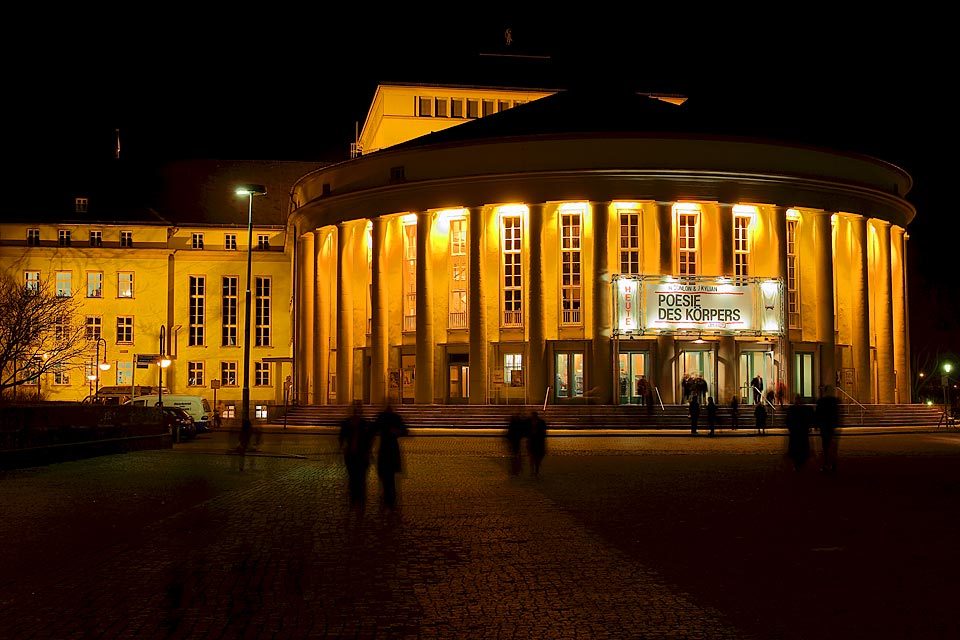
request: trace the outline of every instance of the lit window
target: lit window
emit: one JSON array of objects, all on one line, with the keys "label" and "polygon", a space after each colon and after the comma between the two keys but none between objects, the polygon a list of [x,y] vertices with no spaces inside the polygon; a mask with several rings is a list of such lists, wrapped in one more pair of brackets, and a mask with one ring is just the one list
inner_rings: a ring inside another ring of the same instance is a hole
[{"label": "lit window", "polygon": [[620,222],[620,274],[636,275],[640,274],[640,213],[636,210],[619,210]]},{"label": "lit window", "polygon": [[504,215],[501,220],[502,293],[503,325],[517,327],[522,326],[523,311],[522,306],[522,238],[521,215]]},{"label": "lit window", "polygon": [[134,328],[132,316],[117,316],[117,344],[132,344],[134,341],[133,327]]},{"label": "lit window", "polygon": [[449,328],[454,329],[462,329],[467,327],[467,222],[465,218],[450,219],[450,269],[449,292],[450,296],[449,309]]},{"label": "lit window", "polygon": [[72,272],[68,271],[58,271],[55,276],[56,288],[56,295],[59,297],[68,297],[72,296]]},{"label": "lit window", "polygon": [[89,233],[89,245],[92,247],[102,247],[102,231],[96,230],[91,230]]},{"label": "lit window", "polygon": [[27,229],[27,242],[28,246],[40,246],[40,229],[35,228]]},{"label": "lit window", "polygon": [[53,366],[53,372],[54,384],[59,385],[69,385],[70,381],[69,370],[65,368],[62,363],[58,363]]},{"label": "lit window", "polygon": [[270,346],[271,342],[271,290],[272,282],[269,277],[255,277],[255,298],[254,302],[255,316],[255,346]]},{"label": "lit window", "polygon": [[786,220],[787,226],[787,299],[788,323],[790,328],[800,328],[799,284],[798,275],[798,257],[796,245],[798,225],[798,220],[790,218]]},{"label": "lit window", "polygon": [[265,420],[268,416],[268,405],[261,405],[257,404],[259,405],[255,405],[255,418]]},{"label": "lit window", "polygon": [[192,238],[191,245],[193,249],[200,250],[204,249],[204,239],[202,233],[193,233]]},{"label": "lit window", "polygon": [[237,363],[234,361],[221,361],[221,386],[237,386]]},{"label": "lit window", "polygon": [[562,324],[581,324],[581,223],[582,217],[580,211],[571,213],[561,213],[561,268]]},{"label": "lit window", "polygon": [[123,386],[132,384],[133,378],[133,361],[118,361],[116,364],[117,385]]},{"label": "lit window", "polygon": [[750,240],[749,233],[749,228],[752,216],[734,215],[734,236],[733,240],[734,246],[734,265],[735,275],[738,281],[742,283],[745,278],[749,277]]},{"label": "lit window", "polygon": [[238,277],[234,276],[223,276],[222,281],[221,303],[222,313],[221,321],[222,329],[222,333],[221,346],[237,346],[238,292]]},{"label": "lit window", "polygon": [[403,287],[404,294],[403,299],[403,331],[415,331],[416,327],[416,255],[417,227],[415,223],[403,225],[404,239],[404,256]]},{"label": "lit window", "polygon": [[188,346],[201,346],[205,345],[204,338],[205,308],[205,276],[189,276],[189,327]]},{"label": "lit window", "polygon": [[698,232],[699,212],[692,212],[687,211],[678,213],[678,229],[677,236],[679,277],[690,277],[698,275]]},{"label": "lit window", "polygon": [[204,386],[205,382],[204,361],[190,361],[188,364],[188,386]]},{"label": "lit window", "polygon": [[87,288],[86,297],[91,298],[102,298],[103,276],[103,272],[87,272]]},{"label": "lit window", "polygon": [[40,271],[25,271],[25,286],[27,290],[32,291],[39,291],[40,287]]},{"label": "lit window", "polygon": [[504,355],[504,382],[506,386],[512,386],[515,375],[522,376],[523,367],[522,366],[522,354],[518,353],[509,353]]},{"label": "lit window", "polygon": [[124,248],[129,248],[133,247],[132,231],[120,231],[120,246]]},{"label": "lit window", "polygon": [[236,234],[230,233],[225,235],[224,240],[224,248],[227,250],[237,250],[237,238]]},{"label": "lit window", "polygon": [[71,230],[61,229],[58,232],[58,244],[63,247],[71,245]]},{"label": "lit window", "polygon": [[133,298],[134,290],[134,272],[118,272],[118,297],[123,298]]}]

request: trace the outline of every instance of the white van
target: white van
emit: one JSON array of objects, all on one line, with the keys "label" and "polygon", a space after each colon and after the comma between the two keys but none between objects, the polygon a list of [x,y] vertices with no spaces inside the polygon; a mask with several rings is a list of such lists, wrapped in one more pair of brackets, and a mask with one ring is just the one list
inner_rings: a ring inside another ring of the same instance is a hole
[{"label": "white van", "polygon": [[[210,431],[213,425],[213,413],[207,400],[201,396],[170,394],[164,393],[162,397],[163,405],[177,407],[185,410],[193,417],[198,434]],[[128,404],[144,406],[156,406],[160,401],[160,396],[155,394],[137,396],[130,400]]]}]

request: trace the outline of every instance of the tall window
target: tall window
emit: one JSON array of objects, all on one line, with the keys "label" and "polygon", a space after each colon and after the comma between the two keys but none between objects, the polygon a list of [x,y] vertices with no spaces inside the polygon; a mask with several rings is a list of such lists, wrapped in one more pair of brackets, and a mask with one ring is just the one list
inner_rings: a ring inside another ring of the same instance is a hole
[{"label": "tall window", "polygon": [[416,257],[417,227],[415,223],[403,225],[404,237],[404,256],[403,289],[404,293],[403,302],[403,331],[414,331],[416,327]]},{"label": "tall window", "polygon": [[437,117],[448,117],[448,100],[445,98],[436,98],[434,105],[435,106],[434,115]]},{"label": "tall window", "polygon": [[87,272],[87,290],[86,297],[91,298],[102,298],[103,276],[103,272]]},{"label": "tall window", "polygon": [[133,329],[134,325],[132,316],[117,316],[117,343],[122,344],[132,344],[134,341]]},{"label": "tall window", "polygon": [[418,117],[428,117],[432,116],[431,105],[432,107],[432,99],[429,97],[418,97]]},{"label": "tall window", "polygon": [[202,250],[204,247],[204,239],[202,233],[192,233],[191,242],[192,249]]},{"label": "tall window", "polygon": [[475,99],[467,99],[467,118],[478,118],[480,115],[480,107],[479,100]]},{"label": "tall window", "polygon": [[373,270],[372,222],[368,222],[365,230],[366,252],[366,293],[365,297],[366,311],[366,334],[372,333],[372,320],[373,286],[372,280]]},{"label": "tall window", "polygon": [[270,346],[271,342],[271,279],[268,277],[254,277],[255,287],[255,346]]},{"label": "tall window", "polygon": [[562,324],[581,324],[581,224],[582,216],[579,211],[569,213],[561,213],[561,285],[562,307]]},{"label": "tall window", "polygon": [[67,339],[69,328],[69,323],[67,315],[59,315],[55,318],[54,327],[54,337],[57,342]]},{"label": "tall window", "polygon": [[271,384],[270,379],[270,363],[261,361],[255,362],[254,381],[255,386],[268,386]]},{"label": "tall window", "polygon": [[117,361],[116,365],[117,385],[130,385],[133,381],[133,361]]},{"label": "tall window", "polygon": [[502,279],[502,290],[503,326],[522,326],[523,309],[522,304],[522,218],[518,215],[504,215],[501,220]]},{"label": "tall window", "polygon": [[205,276],[189,276],[189,331],[188,346],[200,346],[204,345],[205,298]]},{"label": "tall window", "polygon": [[31,228],[27,230],[27,242],[28,246],[40,246],[40,229],[36,228]]},{"label": "tall window", "polygon": [[698,232],[699,212],[681,211],[678,215],[678,261],[679,273],[681,277],[698,275]]},{"label": "tall window", "polygon": [[504,355],[504,384],[508,387],[512,385],[515,372],[518,372],[521,377],[523,368],[522,364],[522,354],[518,353],[508,353]]},{"label": "tall window", "polygon": [[462,218],[450,220],[450,274],[449,289],[450,293],[449,314],[449,327],[453,329],[467,328],[467,221]]},{"label": "tall window", "polygon": [[125,248],[129,248],[133,247],[132,231],[120,231],[120,246]]},{"label": "tall window", "polygon": [[68,271],[58,271],[55,276],[56,288],[56,295],[59,297],[68,297],[72,296],[72,272]]},{"label": "tall window", "polygon": [[85,334],[86,339],[91,340],[95,340],[101,338],[102,318],[99,316],[86,316],[86,320],[85,325],[86,329]]},{"label": "tall window", "polygon": [[451,101],[451,116],[455,118],[463,118],[465,114],[464,107],[464,100],[461,98],[452,98]]},{"label": "tall window", "polygon": [[237,365],[236,361],[221,361],[220,365],[221,375],[221,384],[224,386],[237,386]]},{"label": "tall window", "polygon": [[234,233],[229,233],[224,235],[224,248],[227,250],[237,250],[237,235]]},{"label": "tall window", "polygon": [[482,100],[482,115],[487,116],[491,115],[495,113],[495,104],[496,104],[494,100]]},{"label": "tall window", "polygon": [[58,232],[58,242],[59,246],[71,246],[71,230],[61,229]]},{"label": "tall window", "polygon": [[258,239],[257,250],[269,250],[270,246],[269,239],[269,235],[265,234],[258,234]]},{"label": "tall window", "polygon": [[69,385],[70,383],[69,370],[62,363],[54,364],[53,371],[54,385]]},{"label": "tall window", "polygon": [[222,312],[221,322],[222,330],[221,346],[237,346],[237,338],[238,300],[238,276],[223,276],[222,281],[221,306]]},{"label": "tall window", "polygon": [[118,297],[123,298],[132,298],[134,293],[134,272],[118,272]]},{"label": "tall window", "polygon": [[640,274],[640,213],[636,210],[619,210],[620,222],[620,273],[635,275]]},{"label": "tall window", "polygon": [[89,245],[92,247],[102,247],[102,231],[98,230],[91,230],[89,233]]},{"label": "tall window", "polygon": [[27,290],[32,291],[39,291],[40,285],[40,271],[25,271],[25,286]]},{"label": "tall window", "polygon": [[786,222],[787,226],[787,299],[788,323],[790,328],[800,328],[800,323],[798,264],[798,259],[796,243],[796,237],[799,220],[788,218]]},{"label": "tall window", "polygon": [[205,383],[204,361],[188,361],[188,386],[203,386]]},{"label": "tall window", "polygon": [[733,228],[734,236],[733,240],[734,244],[734,274],[739,281],[749,276],[750,240],[749,235],[749,226],[752,219],[750,216],[740,215],[735,215]]}]

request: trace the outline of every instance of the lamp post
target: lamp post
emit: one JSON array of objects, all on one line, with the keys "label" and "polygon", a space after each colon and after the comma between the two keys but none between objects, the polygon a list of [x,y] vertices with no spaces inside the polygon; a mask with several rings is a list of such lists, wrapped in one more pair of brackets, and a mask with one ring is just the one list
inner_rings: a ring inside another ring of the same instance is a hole
[{"label": "lamp post", "polygon": [[251,288],[252,260],[252,205],[254,196],[267,194],[265,186],[257,184],[245,184],[237,186],[236,195],[246,195],[248,199],[248,231],[246,277],[244,324],[243,377],[242,387],[241,446],[245,450],[251,432],[249,374],[250,360]]},{"label": "lamp post", "polygon": [[944,375],[942,379],[944,389],[945,405],[944,410],[949,416],[950,406],[950,379],[949,375],[952,370],[952,364],[948,362],[943,364]]},{"label": "lamp post", "polygon": [[[107,345],[106,340],[98,336],[96,346],[96,359],[98,370],[105,372],[109,370],[111,366],[107,361],[107,353],[106,355]],[[99,390],[99,374],[96,370],[93,372],[96,376],[94,397],[96,400]],[[103,361],[100,360],[100,343],[103,342],[104,348]]]},{"label": "lamp post", "polygon": [[[159,336],[159,348],[160,356],[157,362],[158,366],[158,401],[157,405],[162,409],[163,405],[163,370],[169,366],[171,361],[165,356],[165,326],[161,324]],[[178,442],[178,430],[177,425],[173,424],[171,428],[173,441]]]}]

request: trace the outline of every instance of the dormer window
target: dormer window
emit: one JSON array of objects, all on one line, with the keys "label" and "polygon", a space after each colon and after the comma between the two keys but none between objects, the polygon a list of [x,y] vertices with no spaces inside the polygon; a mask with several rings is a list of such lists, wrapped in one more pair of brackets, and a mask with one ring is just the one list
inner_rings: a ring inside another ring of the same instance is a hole
[{"label": "dormer window", "polygon": [[75,200],[75,213],[88,213],[88,208],[89,202],[88,198],[82,197],[76,197]]},{"label": "dormer window", "polygon": [[102,247],[102,231],[96,230],[91,230],[89,233],[89,243],[91,247]]},{"label": "dormer window", "polygon": [[202,233],[192,233],[192,243],[191,245],[193,249],[200,250],[204,249],[204,241]]},{"label": "dormer window", "polygon": [[58,232],[58,244],[62,247],[66,247],[71,245],[71,231],[66,229],[59,229]]}]

